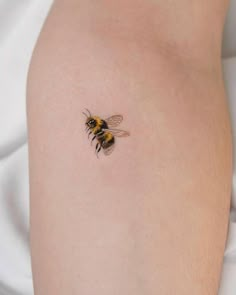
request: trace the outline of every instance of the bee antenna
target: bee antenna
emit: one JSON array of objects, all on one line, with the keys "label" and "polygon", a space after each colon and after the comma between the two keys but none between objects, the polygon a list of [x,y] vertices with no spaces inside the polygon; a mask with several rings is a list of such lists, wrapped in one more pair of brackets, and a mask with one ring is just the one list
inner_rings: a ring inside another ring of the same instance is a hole
[{"label": "bee antenna", "polygon": [[85,112],[81,112],[87,117],[88,119],[88,116]]},{"label": "bee antenna", "polygon": [[92,116],[91,113],[88,109],[85,109],[88,113],[90,117]]}]

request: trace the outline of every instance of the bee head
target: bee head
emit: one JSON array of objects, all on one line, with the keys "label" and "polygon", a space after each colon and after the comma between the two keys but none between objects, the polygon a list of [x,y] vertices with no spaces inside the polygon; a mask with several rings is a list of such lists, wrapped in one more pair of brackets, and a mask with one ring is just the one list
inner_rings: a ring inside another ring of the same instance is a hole
[{"label": "bee head", "polygon": [[90,128],[92,128],[96,127],[97,123],[95,119],[92,117],[88,117],[85,124]]},{"label": "bee head", "polygon": [[97,123],[95,118],[91,115],[91,113],[88,109],[84,109],[87,111],[82,113],[86,116],[86,120],[85,125],[90,128],[95,128]]}]

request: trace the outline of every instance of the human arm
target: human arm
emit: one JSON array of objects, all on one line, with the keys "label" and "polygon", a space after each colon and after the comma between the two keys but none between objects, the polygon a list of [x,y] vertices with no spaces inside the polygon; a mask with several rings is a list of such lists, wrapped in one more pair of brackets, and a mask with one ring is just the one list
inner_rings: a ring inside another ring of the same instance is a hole
[{"label": "human arm", "polygon": [[[95,294],[99,295],[114,294],[134,295],[170,294],[215,295],[217,291],[226,236],[230,195],[231,167],[231,140],[228,114],[220,63],[220,42],[226,6],[224,1],[103,1],[56,1],[43,30],[34,54],[29,75],[28,92],[28,106],[31,212],[31,247],[35,295]],[[118,140],[114,152],[109,156],[102,155],[97,159],[85,133],[85,119],[82,113],[85,108],[104,117],[119,113],[125,117],[121,127],[130,131],[131,137]]]}]

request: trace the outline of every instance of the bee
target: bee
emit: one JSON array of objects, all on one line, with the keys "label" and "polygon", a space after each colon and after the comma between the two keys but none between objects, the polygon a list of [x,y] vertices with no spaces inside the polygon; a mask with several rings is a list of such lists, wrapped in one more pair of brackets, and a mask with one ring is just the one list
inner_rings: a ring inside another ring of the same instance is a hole
[{"label": "bee", "polygon": [[86,131],[88,134],[88,139],[92,133],[93,136],[91,140],[91,146],[93,142],[96,138],[97,144],[96,142],[95,152],[97,156],[102,149],[105,155],[110,155],[114,149],[115,145],[115,137],[126,137],[130,135],[130,133],[126,131],[117,129],[113,129],[116,128],[123,120],[123,116],[121,115],[114,115],[106,119],[103,119],[97,116],[93,116],[90,111],[86,109],[87,113],[83,112],[83,113],[86,117],[86,121],[85,123],[86,127]]}]

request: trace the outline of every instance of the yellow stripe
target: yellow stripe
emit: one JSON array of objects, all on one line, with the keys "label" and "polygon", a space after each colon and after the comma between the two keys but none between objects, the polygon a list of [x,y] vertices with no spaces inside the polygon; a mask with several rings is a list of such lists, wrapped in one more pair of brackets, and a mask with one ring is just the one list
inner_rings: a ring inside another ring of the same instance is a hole
[{"label": "yellow stripe", "polygon": [[106,132],[104,135],[107,142],[111,140],[113,137],[113,136],[110,132]]},{"label": "yellow stripe", "polygon": [[93,133],[95,133],[100,130],[102,125],[102,121],[101,118],[97,117],[98,116],[93,116],[94,120],[96,120],[97,124],[97,126],[93,129]]}]

